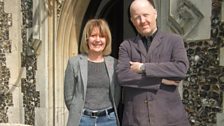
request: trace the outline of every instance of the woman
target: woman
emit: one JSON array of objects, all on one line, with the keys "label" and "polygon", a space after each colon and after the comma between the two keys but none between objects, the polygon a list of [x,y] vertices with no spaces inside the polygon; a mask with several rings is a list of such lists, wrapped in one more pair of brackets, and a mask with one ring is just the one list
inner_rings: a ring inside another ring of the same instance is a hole
[{"label": "woman", "polygon": [[108,25],[106,21],[102,19],[90,19],[85,26],[82,37],[80,51],[82,53],[78,55],[69,59],[65,73],[64,88],[64,93],[65,103],[69,111],[69,115],[68,119],[67,126],[96,126],[100,125],[105,126],[119,126],[117,111],[117,107],[120,99],[120,88],[117,82],[117,78],[115,74],[115,69],[117,62],[113,57],[109,56],[111,52],[111,33]]}]

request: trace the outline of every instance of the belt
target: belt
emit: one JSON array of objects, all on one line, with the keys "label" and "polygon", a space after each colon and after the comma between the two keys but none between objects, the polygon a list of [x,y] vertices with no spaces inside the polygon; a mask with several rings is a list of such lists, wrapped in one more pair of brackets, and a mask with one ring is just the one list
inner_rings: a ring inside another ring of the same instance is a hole
[{"label": "belt", "polygon": [[161,84],[160,87],[160,89],[167,91],[172,92],[176,90],[177,86],[173,85],[171,85]]},{"label": "belt", "polygon": [[114,109],[112,108],[109,109],[101,110],[98,111],[97,109],[96,111],[92,110],[86,110],[86,108],[83,112],[83,114],[89,116],[94,117],[101,116],[105,116],[111,113],[112,112],[114,112]]}]

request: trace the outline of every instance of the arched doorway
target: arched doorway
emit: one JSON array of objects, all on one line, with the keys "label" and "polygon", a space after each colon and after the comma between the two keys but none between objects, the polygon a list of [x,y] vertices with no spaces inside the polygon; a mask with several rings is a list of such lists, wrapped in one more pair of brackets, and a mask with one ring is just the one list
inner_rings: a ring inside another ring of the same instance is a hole
[{"label": "arched doorway", "polygon": [[67,118],[67,110],[64,104],[63,93],[63,83],[64,71],[69,57],[73,56],[78,54],[79,43],[81,36],[83,28],[87,20],[93,18],[104,18],[108,23],[110,27],[112,34],[112,56],[118,59],[118,49],[120,44],[127,35],[131,35],[135,34],[130,26],[129,21],[127,14],[128,7],[131,0],[81,0],[83,1],[75,0],[65,0],[65,2],[62,9],[61,14],[59,19],[57,32],[55,36],[56,38],[56,44],[52,48],[54,51],[54,57],[53,61],[54,71],[48,76],[51,77],[52,75],[52,81],[49,81],[54,89],[48,92],[54,96],[52,96],[53,102],[52,106],[54,108],[52,117],[54,121],[53,125],[62,125],[66,124]]},{"label": "arched doorway", "polygon": [[[123,1],[119,0],[91,0],[91,2],[89,4],[82,23],[81,33],[86,22],[88,20],[92,18],[101,18],[105,19],[108,23],[111,30],[112,36],[112,53],[111,55],[116,58],[118,57],[118,48],[123,39]],[[81,36],[81,34],[79,35]]]}]

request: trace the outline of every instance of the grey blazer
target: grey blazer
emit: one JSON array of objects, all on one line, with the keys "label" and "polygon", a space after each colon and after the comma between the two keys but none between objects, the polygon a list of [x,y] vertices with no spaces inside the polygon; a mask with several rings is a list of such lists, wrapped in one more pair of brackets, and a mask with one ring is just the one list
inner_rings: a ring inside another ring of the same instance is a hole
[{"label": "grey blazer", "polygon": [[[87,85],[88,65],[87,55],[81,54],[80,55],[73,57],[68,60],[67,69],[66,67],[64,82],[64,98],[66,106],[69,111],[67,126],[79,126],[80,120],[84,106]],[[118,109],[116,109],[119,103],[120,99],[120,88],[118,83],[117,82],[117,77],[115,73],[115,68],[117,64],[117,60],[114,58],[110,56],[106,56],[105,58],[105,62],[108,73],[108,74],[110,81],[110,93],[113,105],[117,119],[117,124],[119,125],[117,110]]]}]

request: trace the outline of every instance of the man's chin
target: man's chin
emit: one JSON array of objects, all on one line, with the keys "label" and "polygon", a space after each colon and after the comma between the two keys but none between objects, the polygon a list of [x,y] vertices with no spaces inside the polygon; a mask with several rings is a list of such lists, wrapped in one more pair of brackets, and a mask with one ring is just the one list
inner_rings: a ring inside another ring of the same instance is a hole
[{"label": "man's chin", "polygon": [[142,36],[150,36],[151,34],[151,32],[144,32],[143,31]]}]

